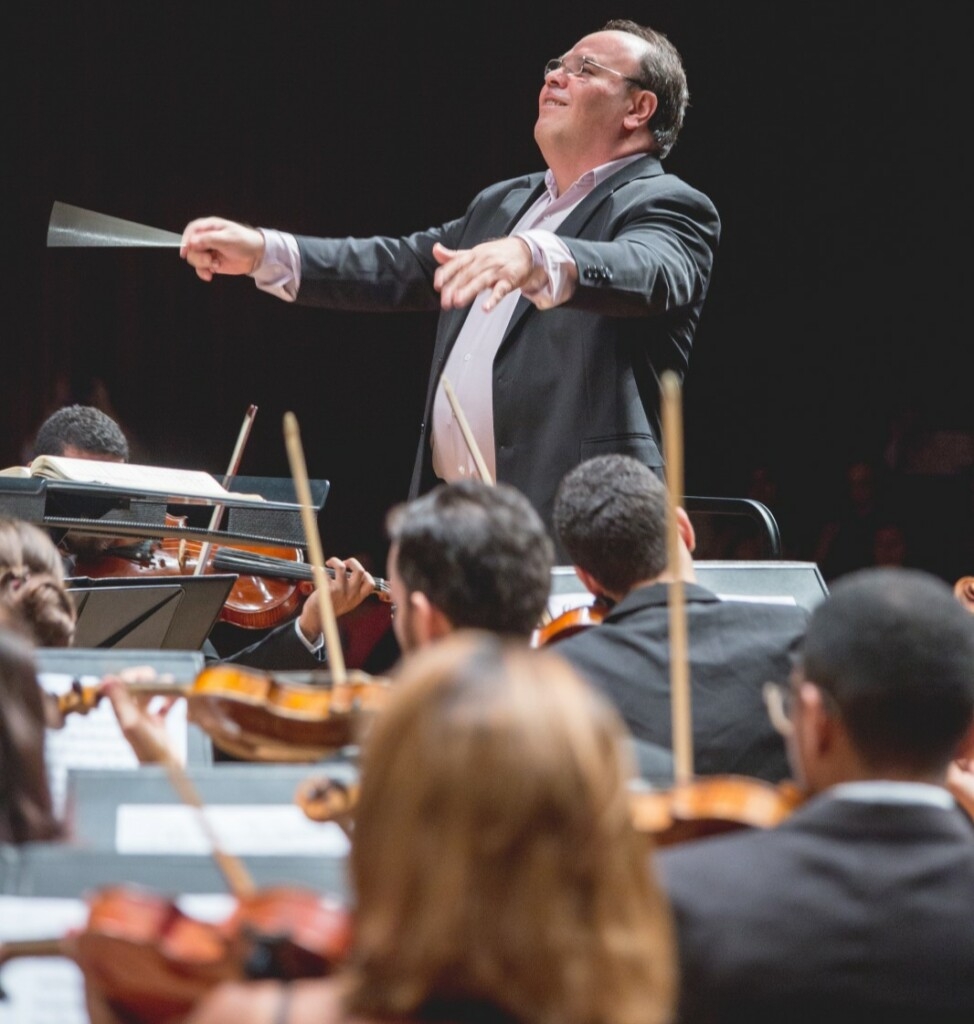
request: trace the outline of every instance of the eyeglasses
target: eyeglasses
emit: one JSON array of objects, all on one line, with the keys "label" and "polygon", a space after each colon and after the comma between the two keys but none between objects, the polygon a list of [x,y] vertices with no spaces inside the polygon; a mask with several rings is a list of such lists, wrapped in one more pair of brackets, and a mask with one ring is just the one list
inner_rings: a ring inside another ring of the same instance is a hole
[{"label": "eyeglasses", "polygon": [[561,58],[553,58],[546,63],[544,72],[545,78],[549,75],[563,70],[567,74],[571,76],[580,76],[592,73],[593,68],[606,72],[621,78],[638,87],[645,88],[641,81],[597,62],[588,56]]},{"label": "eyeglasses", "polygon": [[762,694],[768,715],[772,725],[777,732],[783,736],[790,736],[794,731],[791,715],[796,694],[791,685],[784,685],[773,682],[765,682],[762,689]]}]

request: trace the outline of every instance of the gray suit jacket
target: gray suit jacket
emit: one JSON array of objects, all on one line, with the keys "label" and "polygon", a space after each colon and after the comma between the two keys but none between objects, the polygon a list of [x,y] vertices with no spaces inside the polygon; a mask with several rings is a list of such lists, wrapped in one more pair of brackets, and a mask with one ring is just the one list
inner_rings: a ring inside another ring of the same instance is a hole
[{"label": "gray suit jacket", "polygon": [[974,824],[959,810],[950,811],[928,805],[849,801],[824,795],[808,802],[777,828],[691,842],[659,853],[655,861],[675,911],[682,963],[682,1022],[746,1022],[750,1024],[815,1021],[955,1022],[974,1020]]},{"label": "gray suit jacket", "polygon": [[[497,477],[524,492],[549,524],[555,489],[565,473],[585,458],[609,452],[629,453],[651,467],[660,467],[659,373],[668,368],[683,375],[707,290],[719,236],[719,218],[711,200],[664,170],[656,158],[648,155],[631,163],[603,182],[573,210],[558,229],[579,267],[579,286],[570,303],[541,312],[523,297],[518,303],[493,365],[493,398]],[[439,296],[433,287],[435,241],[452,248],[466,248],[507,233],[544,187],[542,173],[490,185],[472,201],[462,218],[403,238],[337,239],[298,237],[303,272],[297,301],[352,311],[439,310]],[[442,370],[468,311],[446,311],[440,315],[410,497],[435,485],[428,432],[433,398]]]}]

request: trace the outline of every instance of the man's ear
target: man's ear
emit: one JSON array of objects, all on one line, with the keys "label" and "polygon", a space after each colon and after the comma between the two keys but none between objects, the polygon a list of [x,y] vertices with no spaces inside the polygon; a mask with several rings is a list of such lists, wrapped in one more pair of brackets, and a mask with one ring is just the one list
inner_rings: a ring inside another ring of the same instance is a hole
[{"label": "man's ear", "polygon": [[647,125],[658,107],[658,99],[656,94],[650,90],[637,88],[631,92],[630,106],[624,119],[624,127],[631,132]]},{"label": "man's ear", "polygon": [[974,762],[974,717],[959,742],[955,756],[956,759]]},{"label": "man's ear", "polygon": [[601,597],[606,596],[605,589],[595,578],[592,574],[577,566],[574,566],[576,574],[581,582],[590,593],[597,597]]},{"label": "man's ear", "polygon": [[676,510],[677,530],[688,551],[692,554],[696,545],[695,530],[686,512],[683,508],[678,506]]},{"label": "man's ear", "polygon": [[447,616],[429,600],[426,595],[418,591],[410,592],[409,597],[412,627],[416,641],[421,645],[425,645],[446,635],[453,631],[453,625]]}]

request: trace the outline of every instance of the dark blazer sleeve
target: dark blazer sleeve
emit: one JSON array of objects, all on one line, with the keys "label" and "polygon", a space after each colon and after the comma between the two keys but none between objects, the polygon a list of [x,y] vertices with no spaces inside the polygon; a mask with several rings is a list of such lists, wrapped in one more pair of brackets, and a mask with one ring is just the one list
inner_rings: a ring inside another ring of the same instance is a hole
[{"label": "dark blazer sleeve", "polygon": [[267,671],[300,671],[325,668],[327,664],[323,651],[321,661],[304,646],[295,631],[295,624],[292,620],[281,625],[253,644],[222,660],[224,662]]}]

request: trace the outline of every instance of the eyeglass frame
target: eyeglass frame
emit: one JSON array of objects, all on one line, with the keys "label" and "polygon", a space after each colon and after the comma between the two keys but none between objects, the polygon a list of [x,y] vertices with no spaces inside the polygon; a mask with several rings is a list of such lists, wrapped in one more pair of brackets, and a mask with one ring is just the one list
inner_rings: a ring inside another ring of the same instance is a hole
[{"label": "eyeglass frame", "polygon": [[784,684],[772,681],[768,681],[763,684],[762,695],[766,710],[772,726],[780,735],[788,737],[794,733],[794,725],[791,719],[791,712],[797,695],[794,685],[790,683]]},{"label": "eyeglass frame", "polygon": [[647,85],[640,80],[602,64],[587,56],[576,58],[579,63],[578,70],[574,71],[569,68],[564,57],[550,59],[545,66],[544,77],[563,69],[567,75],[574,77],[580,76],[585,66],[589,65],[619,77],[641,89],[648,89]]},{"label": "eyeglass frame", "polygon": [[773,727],[780,735],[786,737],[794,734],[794,726],[791,715],[798,697],[798,690],[800,686],[807,683],[815,687],[822,696],[825,703],[833,714],[837,712],[838,706],[834,697],[829,692],[810,680],[800,678],[785,684],[772,681],[765,682],[762,688],[762,695],[767,713]]}]

